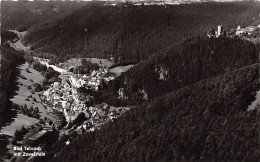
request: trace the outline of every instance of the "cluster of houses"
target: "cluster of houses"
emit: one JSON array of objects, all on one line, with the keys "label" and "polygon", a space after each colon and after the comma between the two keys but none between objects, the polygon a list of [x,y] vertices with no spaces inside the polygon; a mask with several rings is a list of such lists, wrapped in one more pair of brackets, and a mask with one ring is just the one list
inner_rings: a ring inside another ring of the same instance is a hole
[{"label": "cluster of houses", "polygon": [[[109,69],[102,67],[96,70],[94,70],[89,74],[76,74],[72,72],[69,72],[68,68],[75,67],[76,63],[79,67],[81,59],[71,59],[71,60],[63,64],[58,67],[51,67],[55,70],[61,73],[60,77],[62,82],[55,82],[52,84],[43,92],[42,99],[43,104],[46,106],[48,111],[51,112],[55,110],[59,111],[63,113],[68,123],[73,123],[80,114],[84,113],[85,117],[84,122],[79,125],[77,124],[73,126],[72,130],[76,130],[78,133],[82,131],[93,131],[108,121],[112,120],[116,118],[129,109],[128,107],[113,107],[106,104],[94,105],[94,100],[92,95],[81,92],[82,88],[86,89],[84,90],[98,91],[102,85],[116,78],[116,74],[109,72]],[[119,98],[126,98],[126,96],[123,89],[119,89]],[[48,60],[44,60],[37,58],[40,63],[51,66],[56,66],[54,65],[48,65]],[[58,70],[63,69],[65,70]]]},{"label": "cluster of houses", "polygon": [[243,39],[250,41],[254,43],[260,43],[260,37],[259,39],[260,33],[260,25],[256,26],[249,26],[242,28],[239,26],[237,27],[236,32],[235,34],[237,34],[235,35]]},{"label": "cluster of houses", "polygon": [[93,96],[89,95],[85,96],[81,96],[81,93],[79,92],[79,88],[83,87],[87,89],[90,89],[94,91],[98,91],[99,87],[101,86],[101,82],[107,82],[111,80],[115,79],[115,76],[108,73],[107,69],[101,68],[98,70],[93,70],[90,75],[83,75],[75,74],[71,72],[66,72],[60,74],[61,82],[54,82],[48,89],[43,92],[43,96],[42,100],[49,112],[56,110],[64,113],[67,122],[71,122],[75,120],[79,114],[83,112],[87,120],[81,125],[81,129],[93,131],[95,128],[100,126],[107,121],[115,118],[119,116],[123,112],[128,108],[114,108],[116,107],[111,108],[108,105],[96,107],[97,106],[90,106],[86,103],[91,100],[93,100]]},{"label": "cluster of houses", "polygon": [[75,97],[74,94],[74,90],[69,83],[61,84],[58,82],[54,82],[48,89],[43,92],[43,98],[42,100],[43,102],[47,107],[50,112],[54,109],[61,111],[64,109],[69,108]]},{"label": "cluster of houses", "polygon": [[102,80],[105,80],[103,81],[108,82],[115,79],[115,75],[114,75],[110,73],[108,73],[108,70],[104,68],[100,68],[99,70],[93,70],[91,74],[89,75],[91,76],[83,75],[83,79],[85,80],[88,87],[97,91],[98,90],[100,85],[101,85]]},{"label": "cluster of houses", "polygon": [[[78,92],[78,88],[83,87],[96,91],[100,88],[102,80],[107,81],[107,82],[116,78],[112,75],[106,75],[108,70],[104,69],[98,69],[100,70],[95,70],[89,75],[78,75],[71,72],[62,73],[59,77],[60,77],[62,81],[61,83],[57,82],[55,82],[46,90],[45,90],[43,94],[44,98],[43,100],[48,107],[53,108],[59,110],[67,109],[77,110],[81,110],[85,108],[85,107],[84,103],[86,98],[85,97],[83,101]],[[87,98],[90,97],[89,95]]]},{"label": "cluster of houses", "polygon": [[66,72],[61,74],[60,77],[62,80],[63,81],[69,81],[73,87],[79,88],[85,86],[83,87],[97,91],[101,85],[102,80],[106,82],[108,82],[115,79],[115,75],[111,73],[108,73],[108,70],[103,68],[99,68],[99,70],[93,70],[90,75],[84,74],[85,75],[75,74],[71,72]]},{"label": "cluster of houses", "polygon": [[251,35],[256,31],[260,29],[260,25],[256,26],[248,26],[243,28],[242,29],[239,25],[236,30],[236,35],[240,36],[241,35],[249,35],[250,36]]},{"label": "cluster of houses", "polygon": [[82,112],[84,112],[87,119],[87,120],[84,121],[82,125],[79,126],[75,129],[79,132],[83,131],[81,130],[93,131],[96,129],[98,129],[104,124],[107,122],[112,120],[118,117],[123,113],[129,110],[131,108],[127,107],[114,107],[103,103],[103,104],[98,105],[95,107],[92,106]]}]

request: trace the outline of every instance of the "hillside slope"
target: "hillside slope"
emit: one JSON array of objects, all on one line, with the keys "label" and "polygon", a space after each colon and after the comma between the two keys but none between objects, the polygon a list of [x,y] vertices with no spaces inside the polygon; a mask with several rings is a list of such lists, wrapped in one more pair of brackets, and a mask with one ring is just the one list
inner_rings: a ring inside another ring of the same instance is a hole
[{"label": "hillside slope", "polygon": [[42,52],[53,53],[60,56],[65,59],[71,56],[100,57],[107,58],[111,55],[115,57],[116,62],[133,61],[138,61],[143,60],[152,54],[166,48],[170,45],[181,42],[192,36],[203,35],[209,30],[216,27],[221,23],[227,31],[231,28],[236,27],[239,23],[241,26],[251,24],[255,21],[260,20],[258,16],[260,11],[260,3],[256,2],[243,2],[235,3],[231,3],[204,3],[184,5],[152,6],[135,6],[131,5],[105,6],[101,3],[91,3],[80,9],[68,16],[55,22],[46,24],[33,29],[26,38],[28,44],[33,44],[32,49]]},{"label": "hillside slope", "polygon": [[254,100],[255,92],[260,88],[259,75],[259,64],[252,65],[231,71],[213,78],[203,80],[195,84],[184,87],[178,90],[154,99],[150,103],[146,103],[133,109],[126,113],[116,120],[104,126],[98,131],[81,135],[81,136],[73,140],[70,145],[64,146],[64,141],[58,141],[54,147],[52,156],[56,153],[57,157],[50,161],[139,161],[183,161],[187,160],[192,161],[256,161],[260,158],[258,148],[258,127],[256,110],[250,112],[246,111],[247,106]]},{"label": "hillside slope", "polygon": [[1,128],[8,118],[10,111],[11,104],[10,100],[9,100],[14,93],[14,90],[16,90],[17,86],[16,84],[17,76],[19,73],[18,69],[15,67],[18,65],[23,61],[22,54],[9,47],[1,45],[0,49],[1,51],[1,67],[0,72],[1,76],[0,81],[0,100],[1,98],[0,107],[0,128]]},{"label": "hillside slope", "polygon": [[101,101],[104,100],[111,104],[118,104],[108,96],[118,96],[117,91],[118,93],[119,88],[124,88],[124,94],[129,97],[125,102],[132,105],[142,100],[143,96],[141,91],[147,93],[148,100],[152,100],[153,98],[172,91],[197,82],[201,80],[219,75],[231,70],[239,68],[256,63],[258,58],[258,47],[253,43],[236,38],[223,37],[219,38],[215,38],[195,37],[187,40],[180,44],[168,48],[168,49],[156,54],[140,63],[129,70],[114,81],[109,83],[108,88],[106,89],[97,96]]}]

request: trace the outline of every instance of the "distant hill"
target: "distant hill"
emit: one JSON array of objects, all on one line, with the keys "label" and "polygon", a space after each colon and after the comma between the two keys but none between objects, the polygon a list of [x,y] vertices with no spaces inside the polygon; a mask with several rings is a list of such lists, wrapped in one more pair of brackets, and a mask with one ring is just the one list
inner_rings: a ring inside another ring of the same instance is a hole
[{"label": "distant hill", "polygon": [[43,1],[2,1],[1,4],[1,27],[8,30],[13,29],[26,30],[33,26],[37,24],[41,24],[46,22],[50,22],[52,21],[63,17],[78,9],[86,4],[86,2],[53,1],[47,1],[49,2]]},{"label": "distant hill", "polygon": [[197,3],[186,5],[172,5],[160,6],[156,5],[150,6],[134,6],[130,4],[114,6],[104,6],[103,3],[89,3],[84,7],[76,11],[72,14],[55,22],[47,23],[31,30],[26,39],[27,43],[33,45],[32,48],[39,52],[53,53],[65,59],[71,56],[87,56],[107,58],[114,55],[116,61],[124,62],[131,61],[141,61],[155,53],[164,49],[169,46],[183,41],[190,37],[200,35],[204,35],[207,31],[217,27],[221,23],[228,32],[230,28],[236,27],[239,23],[241,26],[251,24],[259,20],[260,7],[260,3],[254,2],[231,2],[229,3]]}]

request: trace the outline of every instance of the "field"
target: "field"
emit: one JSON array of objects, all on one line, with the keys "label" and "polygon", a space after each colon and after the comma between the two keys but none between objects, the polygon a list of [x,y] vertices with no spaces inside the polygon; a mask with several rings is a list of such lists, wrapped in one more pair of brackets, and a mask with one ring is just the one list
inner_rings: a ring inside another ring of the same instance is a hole
[{"label": "field", "polygon": [[110,69],[110,72],[114,73],[118,76],[120,76],[122,72],[124,72],[128,70],[134,66],[135,65],[129,65],[125,66],[120,66]]},{"label": "field", "polygon": [[10,42],[10,46],[17,50],[24,51],[30,50],[28,49],[31,47],[25,47],[22,43],[22,41],[25,36],[27,32],[26,31],[22,32],[19,32],[15,30],[9,30],[12,32],[17,34],[19,38],[19,40],[17,42],[13,43]]},{"label": "field", "polygon": [[107,59],[92,58],[85,58],[85,60],[92,62],[90,63],[95,63],[99,65],[101,67],[109,68],[110,67],[115,64],[111,61]]},{"label": "field", "polygon": [[260,90],[259,90],[256,95],[256,97],[255,101],[252,102],[250,106],[249,104],[248,111],[250,110],[254,110],[260,102]]}]

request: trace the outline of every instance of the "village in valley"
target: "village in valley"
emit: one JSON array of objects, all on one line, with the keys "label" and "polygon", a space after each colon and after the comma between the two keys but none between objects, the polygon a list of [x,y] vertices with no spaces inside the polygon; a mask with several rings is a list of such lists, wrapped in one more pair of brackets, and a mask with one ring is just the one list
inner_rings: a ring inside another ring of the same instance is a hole
[{"label": "village in valley", "polygon": [[[10,143],[14,146],[9,146],[11,154],[18,154],[21,150],[13,150],[12,147],[27,146],[38,146],[43,144],[50,143],[49,139],[56,140],[64,135],[77,134],[81,134],[84,132],[92,132],[99,128],[104,124],[117,118],[125,112],[130,110],[131,106],[119,107],[111,106],[104,102],[102,103],[96,103],[93,94],[99,91],[104,86],[135,65],[133,65],[110,67],[114,64],[113,57],[108,59],[92,58],[72,58],[63,63],[51,64],[49,59],[29,55],[33,62],[27,62],[20,67],[21,73],[19,76],[19,86],[18,95],[14,97],[14,107],[19,110],[19,114],[32,120],[24,119],[31,122],[24,125],[25,121],[13,124],[17,128],[15,132],[11,133],[14,137]],[[49,83],[43,87],[44,77],[47,77],[43,72],[36,68],[35,64],[42,67],[47,71],[55,72],[55,76],[50,75],[52,82]],[[8,42],[15,50],[24,51],[27,53],[33,53],[21,43],[17,44],[15,39],[14,43]],[[80,71],[83,64],[90,64],[92,68],[88,69],[88,72],[83,74]],[[125,96],[122,87],[118,92],[117,99],[123,99]],[[3,132],[8,131],[12,125],[3,128]],[[71,142],[69,140],[64,144],[68,145]],[[23,37],[19,36],[20,40],[17,40],[20,42]],[[47,138],[51,136],[54,138]],[[25,158],[21,156],[20,158]]]},{"label": "village in valley", "polygon": [[257,146],[259,134],[258,127],[258,118],[260,106],[260,0],[126,0],[48,1],[32,1],[17,0],[1,2],[2,12],[1,24],[0,83],[0,162],[49,162],[134,161],[258,161],[260,152]]},{"label": "village in valley", "polygon": [[[114,59],[112,56],[108,59],[92,58],[72,58],[62,63],[51,64],[49,59],[33,56],[33,61],[46,67],[47,69],[50,68],[54,71],[60,74],[54,79],[57,80],[53,82],[39,92],[37,92],[38,96],[38,104],[41,104],[40,111],[44,108],[47,114],[43,120],[40,120],[33,125],[34,129],[30,129],[25,138],[35,140],[43,136],[47,133],[53,131],[52,127],[60,131],[61,134],[67,134],[74,132],[80,134],[83,132],[95,131],[95,129],[99,129],[103,124],[116,118],[126,111],[130,109],[130,107],[116,107],[109,105],[106,103],[97,104],[94,99],[93,92],[98,92],[105,85],[135,65],[120,66],[122,67],[109,68],[114,64]],[[259,42],[260,25],[256,26],[251,26],[243,28],[239,26],[235,29],[231,29],[229,32],[225,31],[223,25],[218,25],[217,30],[213,29],[207,33],[207,38],[230,37],[236,37],[254,42]],[[19,35],[19,44],[10,42],[10,46],[17,50],[22,50],[30,53],[29,47],[25,47],[20,43],[26,33],[19,34],[16,30],[15,33]],[[88,73],[83,74],[80,72],[80,68],[84,63],[89,63],[95,65]],[[123,88],[119,88],[117,97],[120,99],[127,99]],[[139,93],[143,94],[143,99],[147,101],[147,93],[143,90]],[[160,72],[160,80],[164,80],[164,73]],[[26,101],[30,102],[29,97],[27,97]],[[30,65],[26,65],[29,67],[34,67]],[[35,131],[35,129],[40,130],[42,131]],[[29,87],[33,85],[28,84]]]},{"label": "village in valley", "polygon": [[[74,58],[69,60],[65,63],[62,63],[57,66],[48,64],[49,59],[45,59],[34,57],[34,60],[48,67],[50,67],[60,73],[58,81],[54,82],[45,89],[44,89],[42,93],[41,98],[42,103],[49,113],[60,112],[64,115],[67,125],[62,129],[67,131],[66,132],[73,130],[78,133],[82,133],[82,131],[93,131],[98,128],[103,124],[120,116],[121,114],[130,109],[130,107],[117,107],[111,106],[105,103],[99,104],[95,104],[95,101],[91,93],[99,91],[102,86],[115,79],[117,75],[109,71],[108,67],[114,63],[111,62],[112,58],[110,60],[106,59],[88,58],[84,60],[93,61],[97,61],[103,66],[99,66],[93,70],[88,74],[80,74],[79,69],[74,74],[70,69],[83,64],[80,62],[85,59],[77,59]],[[76,119],[82,117],[82,121],[75,124]],[[121,97],[123,92],[119,91],[118,94],[118,98]],[[55,122],[60,122],[59,120]]]},{"label": "village in valley", "polygon": [[101,67],[96,70],[93,70],[89,75],[85,74],[75,74],[66,70],[62,71],[60,75],[61,82],[55,82],[48,87],[43,93],[42,99],[43,103],[47,108],[49,112],[58,111],[63,112],[67,123],[71,123],[78,117],[80,113],[84,113],[87,120],[84,121],[82,125],[78,126],[76,130],[79,132],[83,129],[87,131],[93,131],[99,126],[103,124],[108,121],[118,117],[125,111],[131,109],[128,107],[116,107],[110,106],[104,103],[102,104],[96,104],[91,93],[85,93],[81,92],[81,88],[82,89],[89,92],[94,91],[98,91],[102,86],[102,84],[105,84],[110,81],[115,79],[115,74],[108,72],[109,70],[104,67]]},{"label": "village in valley", "polygon": [[[34,124],[25,126],[20,129],[19,133],[14,134],[15,138],[12,143],[15,146],[23,145],[30,146],[34,146],[46,142],[48,136],[52,136],[57,139],[65,135],[75,134],[81,134],[85,132],[92,132],[99,128],[104,124],[117,118],[127,111],[131,109],[131,106],[119,107],[112,106],[104,102],[102,103],[96,103],[93,93],[97,92],[110,82],[114,80],[124,72],[133,67],[133,65],[111,67],[114,63],[114,59],[112,56],[108,59],[92,58],[72,58],[62,63],[51,64],[49,59],[33,56],[33,61],[48,69],[59,74],[53,79],[56,80],[45,86],[43,86],[43,74],[39,72],[35,72],[34,66],[27,62],[22,70],[26,75],[33,72],[38,74],[29,78],[21,75],[22,80],[28,80],[20,86],[24,88],[33,86],[34,81],[34,77],[42,77],[37,83],[37,86],[40,86],[40,90],[38,90],[32,95],[26,95],[25,104],[18,104],[20,107],[20,112],[24,112],[30,101],[33,104],[29,104],[31,112],[30,117],[37,117],[39,120],[33,120]],[[235,29],[226,32],[223,26],[219,25],[216,30],[209,31],[205,37],[209,39],[223,37],[235,37],[254,42],[259,42],[260,26],[251,26],[243,28],[239,26]],[[28,53],[30,48],[22,46],[22,47],[15,43],[9,42],[11,47],[17,50],[23,50]],[[118,89],[117,98],[119,99],[128,99],[122,87]],[[80,68],[84,64],[90,64],[94,66],[90,70],[89,68],[87,73],[82,73]],[[166,80],[167,71],[159,70],[160,80]],[[143,94],[143,99],[148,101],[147,93],[143,90],[139,93]],[[69,145],[70,139],[64,144]],[[35,91],[36,87],[32,88],[29,88]],[[22,36],[18,36],[21,40]]]}]

